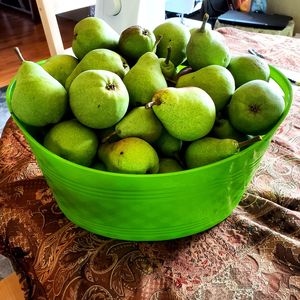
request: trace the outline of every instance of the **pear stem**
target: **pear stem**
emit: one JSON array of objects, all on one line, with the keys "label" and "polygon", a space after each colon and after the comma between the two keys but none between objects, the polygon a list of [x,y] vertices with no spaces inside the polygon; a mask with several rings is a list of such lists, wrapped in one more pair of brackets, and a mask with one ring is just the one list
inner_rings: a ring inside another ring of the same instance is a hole
[{"label": "pear stem", "polygon": [[26,60],[24,59],[20,50],[18,47],[14,47],[14,49],[20,61],[23,62]]},{"label": "pear stem", "polygon": [[118,134],[118,132],[117,131],[113,131],[113,132],[108,135],[109,136],[104,137],[101,141],[101,143],[105,143],[109,141],[112,137]]},{"label": "pear stem", "polygon": [[256,136],[248,140],[244,141],[238,143],[239,147],[239,148],[246,147],[258,141],[261,141],[262,139],[262,137],[260,136]]},{"label": "pear stem", "polygon": [[165,64],[168,65],[170,61],[171,54],[172,50],[172,47],[170,46],[168,46],[167,51],[167,55],[165,60]]},{"label": "pear stem", "polygon": [[159,104],[155,101],[150,101],[152,102],[149,102],[145,104],[145,108],[148,109],[152,108],[153,106]]},{"label": "pear stem", "polygon": [[157,40],[156,38],[156,41],[153,47],[152,53],[153,52],[157,51],[156,50],[157,45],[159,44],[163,37],[161,34],[158,38]]},{"label": "pear stem", "polygon": [[206,24],[209,18],[209,16],[206,12],[203,17],[202,24],[200,30],[200,32],[205,32],[205,30]]}]

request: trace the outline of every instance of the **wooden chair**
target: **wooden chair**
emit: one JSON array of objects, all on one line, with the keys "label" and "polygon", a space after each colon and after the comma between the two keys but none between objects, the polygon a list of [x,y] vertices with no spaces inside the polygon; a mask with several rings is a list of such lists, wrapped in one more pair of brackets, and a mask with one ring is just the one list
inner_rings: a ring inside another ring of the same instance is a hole
[{"label": "wooden chair", "polygon": [[81,8],[92,6],[96,4],[96,0],[36,0],[37,5],[41,19],[45,34],[51,56],[58,54],[67,53],[73,53],[71,48],[65,50],[64,47],[57,20],[56,15],[62,13],[74,10]]}]

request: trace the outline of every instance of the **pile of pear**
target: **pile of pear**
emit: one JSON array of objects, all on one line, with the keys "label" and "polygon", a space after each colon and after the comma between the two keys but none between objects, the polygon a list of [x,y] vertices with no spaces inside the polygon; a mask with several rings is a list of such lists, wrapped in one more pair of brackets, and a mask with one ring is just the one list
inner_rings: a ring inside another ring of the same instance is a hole
[{"label": "pile of pear", "polygon": [[189,30],[186,26],[166,20],[152,31],[137,25],[128,27],[119,36],[104,20],[94,17],[88,17],[78,22],[75,27],[72,47],[74,55],[61,54],[52,56],[41,64],[25,60],[18,51],[22,63],[15,77],[15,85],[11,101],[12,114],[30,130],[38,131],[37,139],[49,151],[71,162],[103,171],[131,174],[147,174],[177,172],[210,164],[236,154],[242,149],[261,140],[261,136],[270,130],[279,119],[285,108],[284,98],[275,92],[270,84],[270,70],[268,64],[261,58],[249,55],[232,55],[221,34],[207,27],[208,15],[204,15],[201,27]]}]

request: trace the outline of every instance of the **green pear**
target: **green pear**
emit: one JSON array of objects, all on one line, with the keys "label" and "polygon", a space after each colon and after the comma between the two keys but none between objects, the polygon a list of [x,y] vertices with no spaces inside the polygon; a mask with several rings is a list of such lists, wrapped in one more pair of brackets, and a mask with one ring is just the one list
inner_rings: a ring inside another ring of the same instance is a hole
[{"label": "green pear", "polygon": [[177,158],[179,157],[179,153],[182,147],[182,141],[176,138],[171,135],[165,130],[163,130],[158,140],[155,142],[155,146],[158,151],[163,155],[167,157],[173,157]]},{"label": "green pear", "polygon": [[259,57],[248,54],[240,55],[231,58],[231,60],[228,66],[228,70],[232,73],[236,83],[236,87],[240,86],[247,82],[258,79],[261,80],[268,81],[270,76],[270,69],[268,65],[264,60]]},{"label": "green pear", "polygon": [[88,70],[106,70],[115,73],[122,78],[123,78],[128,71],[129,67],[125,59],[115,52],[111,50],[107,49],[95,49],[86,54],[74,70],[67,79],[65,87],[68,91],[72,82],[81,72]]},{"label": "green pear", "polygon": [[98,150],[98,157],[105,165],[108,171],[121,173],[136,174],[142,174],[157,173],[159,169],[159,159],[157,154],[154,148],[147,142],[142,139],[135,137],[129,137],[113,143],[109,143],[101,144]]},{"label": "green pear", "polygon": [[210,96],[206,92],[199,88],[195,87],[176,88],[170,87],[168,88],[162,89],[155,93],[152,99],[152,101],[146,104],[147,109],[152,107],[154,112],[165,128],[171,135],[180,140],[185,141],[192,141],[200,138],[209,133],[213,126],[216,116],[216,112],[214,103]]},{"label": "green pear", "polygon": [[159,60],[155,53],[151,52],[146,52],[148,53],[143,54],[137,62],[128,72],[124,77],[123,80],[129,93],[130,99],[130,104],[133,106],[137,106],[145,104],[150,101],[155,92],[163,88],[167,88],[167,83],[162,73]]},{"label": "green pear", "polygon": [[209,17],[208,14],[205,14],[203,20],[202,27],[196,30],[193,30],[186,49],[187,61],[194,71],[198,70],[209,65],[218,65],[222,66],[226,68],[228,66],[231,57],[229,49],[225,43],[222,39],[222,35],[217,31],[205,28]]},{"label": "green pear", "polygon": [[[12,96],[11,103],[12,112],[25,124],[40,127],[59,122],[65,113],[66,111],[68,99],[66,90],[58,81],[49,74],[39,65],[33,62],[23,60],[22,64],[19,69],[16,76],[16,85]],[[19,57],[23,59],[21,54],[19,52]]]},{"label": "green pear", "polygon": [[194,34],[192,33],[200,28],[194,27],[189,29],[190,33],[190,34]]},{"label": "green pear", "polygon": [[171,158],[161,158],[159,161],[159,169],[158,173],[167,173],[181,171],[184,169],[182,167],[175,159]]},{"label": "green pear", "polygon": [[71,110],[76,118],[84,125],[92,128],[99,129],[111,127],[121,120],[125,114],[127,110],[129,102],[129,96],[126,88],[120,77],[116,74],[105,70],[88,70],[79,74],[73,81],[69,90],[69,98]]},{"label": "green pear", "polygon": [[167,49],[167,54],[166,58],[159,58],[161,69],[162,72],[166,80],[173,80],[174,77],[176,73],[176,68],[170,59],[172,51],[172,49],[170,45]]},{"label": "green pear", "polygon": [[237,88],[230,101],[228,111],[229,121],[235,129],[243,133],[251,135],[264,134],[270,130],[275,124],[277,122],[284,111],[285,107],[284,98],[279,94],[277,92],[270,83],[262,80],[252,80]]},{"label": "green pear", "polygon": [[152,110],[146,109],[144,106],[135,108],[128,113],[118,124],[116,124],[114,133],[108,136],[109,138],[116,133],[120,138],[131,137],[137,137],[141,138],[150,143],[155,142],[159,137],[162,131],[162,125],[155,115]]},{"label": "green pear", "polygon": [[57,80],[64,86],[67,79],[76,67],[78,63],[78,60],[74,56],[66,54],[59,54],[53,56],[46,60],[46,61],[42,66],[47,72]]},{"label": "green pear", "polygon": [[152,31],[149,30],[138,25],[134,25],[125,29],[121,34],[119,40],[118,46],[120,54],[126,58],[129,62],[134,63],[144,54],[147,52],[150,52],[154,50],[156,40],[155,36]]},{"label": "green pear", "polygon": [[80,60],[90,51],[95,49],[104,48],[113,50],[117,49],[119,37],[118,33],[107,23],[103,20],[99,18],[95,17],[86,17],[77,23],[74,28],[74,34],[72,44],[72,48],[75,55]]},{"label": "green pear", "polygon": [[217,65],[210,65],[194,72],[190,73],[180,76],[176,84],[176,87],[180,87],[195,86],[200,88],[207,92],[211,97],[215,104],[217,112],[221,110],[229,103],[230,99],[233,94],[235,90],[235,82],[233,77],[231,73],[225,68],[221,66]]},{"label": "green pear", "polygon": [[167,57],[167,48],[170,46],[172,49],[172,51],[170,59],[175,66],[175,67],[179,65],[185,61],[186,57],[186,49],[188,42],[190,38],[190,33],[188,29],[185,25],[177,23],[170,21],[166,21],[156,27],[153,31],[155,35],[157,40],[161,39],[157,46],[156,53],[158,57],[163,58]]},{"label": "green pear", "polygon": [[247,135],[244,134],[238,131],[233,127],[228,119],[220,118],[221,119],[217,119],[211,132],[212,136],[216,138],[224,139],[228,138],[237,140],[238,141],[244,140],[247,139]]},{"label": "green pear", "polygon": [[205,137],[196,141],[193,141],[187,148],[185,154],[185,160],[186,164],[189,169],[198,167],[222,160],[235,154],[243,147],[245,147],[262,139],[258,136],[243,142],[239,142],[233,139],[220,139],[212,137]]},{"label": "green pear", "polygon": [[46,135],[44,139],[44,145],[47,149],[61,157],[78,164],[86,166],[90,166],[93,160],[96,155],[98,146],[98,141],[97,137],[95,133],[92,129],[88,128],[81,124],[76,120],[67,120],[59,123],[53,126]]}]

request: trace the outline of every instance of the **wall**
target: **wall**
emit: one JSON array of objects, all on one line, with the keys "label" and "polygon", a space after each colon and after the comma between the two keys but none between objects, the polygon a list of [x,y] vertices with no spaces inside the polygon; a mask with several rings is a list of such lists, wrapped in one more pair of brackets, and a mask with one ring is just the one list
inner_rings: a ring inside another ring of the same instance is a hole
[{"label": "wall", "polygon": [[298,0],[268,0],[268,10],[267,12],[272,14],[274,13],[291,16],[294,19],[295,23],[295,28],[294,33],[300,33],[300,1]]}]

